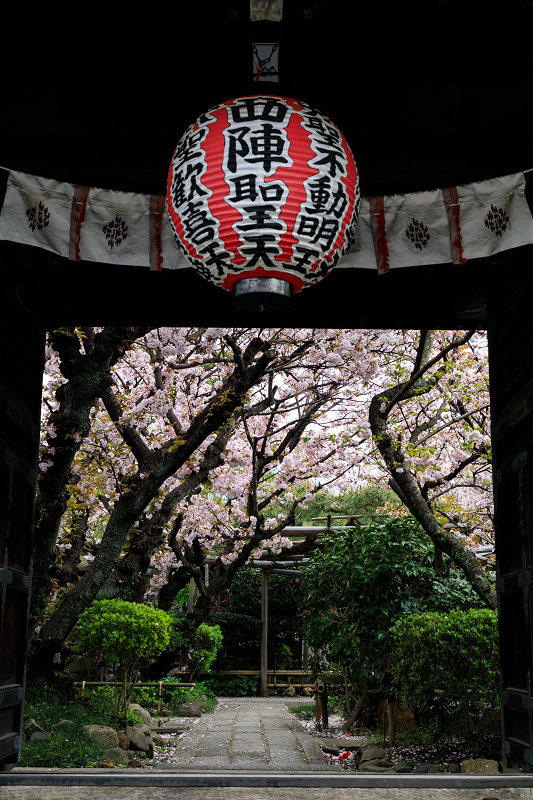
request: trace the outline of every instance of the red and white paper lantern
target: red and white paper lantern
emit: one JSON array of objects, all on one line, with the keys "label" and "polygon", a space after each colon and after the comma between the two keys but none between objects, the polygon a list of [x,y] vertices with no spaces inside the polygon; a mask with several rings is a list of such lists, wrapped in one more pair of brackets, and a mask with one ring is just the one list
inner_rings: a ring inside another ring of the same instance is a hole
[{"label": "red and white paper lantern", "polygon": [[167,191],[168,210],[177,245],[199,274],[222,288],[233,291],[235,304],[245,307],[281,308],[290,305],[292,294],[319,281],[330,272],[350,244],[357,221],[360,197],[357,167],[349,146],[339,129],[327,118],[303,102],[276,96],[251,96],[232,99],[213,108],[198,118],[182,137],[175,151],[169,171]]}]

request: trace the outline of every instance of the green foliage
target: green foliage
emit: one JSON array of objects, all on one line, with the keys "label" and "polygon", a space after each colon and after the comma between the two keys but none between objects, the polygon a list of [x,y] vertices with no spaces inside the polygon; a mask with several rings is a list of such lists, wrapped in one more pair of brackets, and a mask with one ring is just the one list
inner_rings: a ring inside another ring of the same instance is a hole
[{"label": "green foliage", "polygon": [[314,703],[312,704],[304,704],[296,706],[292,706],[290,710],[294,714],[301,720],[305,721],[309,721],[315,719],[315,707]]},{"label": "green foliage", "polygon": [[[104,757],[100,748],[90,740],[83,729],[84,725],[95,724],[116,727],[120,724],[115,712],[114,703],[111,697],[99,696],[76,700],[64,689],[48,683],[41,678],[28,683],[26,688],[25,719],[34,718],[42,728],[53,734],[50,740],[43,742],[23,742],[20,766],[67,768],[82,768]],[[53,729],[54,724],[66,719],[70,720],[73,724],[67,727]]]},{"label": "green foliage", "polygon": [[[211,666],[216,657],[218,651],[222,645],[223,634],[219,626],[201,623],[196,631],[192,650],[185,652],[187,671],[191,680],[198,671],[209,672]],[[177,651],[184,646],[185,640],[184,634],[186,621],[184,616],[175,616],[172,621],[171,638],[170,646],[173,651]]]},{"label": "green foliage", "polygon": [[449,719],[456,728],[464,726],[467,735],[472,735],[488,717],[495,718],[499,704],[499,678],[497,612],[487,609],[471,609],[467,611],[456,609],[445,614],[433,613],[417,614],[397,621],[391,631],[396,646],[391,659],[395,682],[399,684],[403,699],[415,709],[421,709],[422,715],[428,709]]},{"label": "green foliage", "polygon": [[303,569],[305,576],[302,581],[306,602],[305,638],[316,654],[313,666],[315,675],[321,670],[320,653],[328,664],[344,674],[347,710],[355,708],[355,698],[368,691],[380,691],[387,697],[395,697],[396,689],[390,678],[391,627],[398,618],[423,611],[447,611],[459,605],[464,608],[480,606],[481,602],[462,573],[454,568],[449,558],[444,556],[444,575],[436,576],[433,565],[434,548],[413,517],[384,518],[338,532],[324,539],[324,550],[313,554],[311,563]]},{"label": "green foliage", "polygon": [[[355,520],[360,524],[371,522],[378,509],[382,507],[388,502],[398,503],[398,498],[390,489],[378,485],[364,487],[338,495],[325,491],[319,491],[308,504],[307,508],[301,511],[297,519],[297,524],[316,525],[320,522],[312,522],[313,518],[351,514],[359,518]],[[343,519],[334,520],[334,524],[344,524]]]},{"label": "green foliage", "polygon": [[[261,631],[261,575],[259,570],[245,569],[236,574],[229,589],[221,594],[221,612],[213,612],[208,619],[219,624],[224,634],[224,643],[223,654],[217,660],[217,668],[222,669],[249,669],[258,668],[259,662]],[[282,644],[286,646],[300,637],[302,622],[302,602],[299,579],[288,575],[274,575],[269,576],[269,652],[272,656],[281,651]],[[293,666],[291,657],[289,667]],[[238,637],[234,634],[238,631]]]},{"label": "green foliage", "polygon": [[218,703],[216,695],[206,682],[196,682],[195,687],[186,687],[180,686],[178,678],[166,678],[164,683],[175,683],[175,687],[171,688],[165,688],[165,701],[171,708],[183,703],[201,700],[204,704],[204,710],[208,712],[212,711]]},{"label": "green foliage", "polygon": [[106,660],[109,665],[118,665],[118,678],[115,683],[115,694],[116,708],[126,715],[127,704],[136,681],[141,665],[150,663],[169,646],[171,617],[165,612],[149,606],[117,599],[96,601],[79,617],[77,643],[80,651]]},{"label": "green foliage", "polygon": [[293,667],[293,656],[291,650],[285,644],[281,644],[278,649],[275,656],[275,667],[278,669],[289,669]]},{"label": "green foliage", "polygon": [[242,675],[232,676],[214,675],[205,681],[203,684],[213,691],[216,696],[256,696],[259,685],[259,677]]}]

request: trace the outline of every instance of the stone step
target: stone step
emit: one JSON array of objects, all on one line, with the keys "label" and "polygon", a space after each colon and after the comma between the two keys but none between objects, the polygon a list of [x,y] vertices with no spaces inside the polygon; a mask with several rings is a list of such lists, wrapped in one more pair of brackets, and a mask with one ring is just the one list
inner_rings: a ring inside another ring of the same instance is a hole
[{"label": "stone step", "polygon": [[169,726],[153,727],[151,728],[152,732],[160,735],[180,733],[190,730],[190,726],[179,725],[181,726]]}]

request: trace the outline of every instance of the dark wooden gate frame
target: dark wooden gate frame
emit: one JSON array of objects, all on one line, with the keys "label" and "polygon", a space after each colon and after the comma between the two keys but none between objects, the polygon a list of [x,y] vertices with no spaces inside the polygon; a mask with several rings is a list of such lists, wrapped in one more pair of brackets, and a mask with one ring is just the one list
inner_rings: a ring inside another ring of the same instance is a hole
[{"label": "dark wooden gate frame", "polygon": [[[361,192],[369,196],[421,191],[487,179],[533,167],[531,93],[533,70],[530,54],[533,6],[511,0],[447,2],[323,0],[285,0],[283,24],[263,21],[250,24],[249,0],[198,0],[191,4],[163,4],[124,31],[123,4],[105,6],[105,25],[99,5],[85,10],[82,22],[64,13],[63,4],[45,4],[28,15],[24,4],[6,4],[2,19],[5,36],[20,34],[19,58],[26,48],[38,61],[33,81],[15,58],[2,88],[0,128],[0,162],[9,168],[69,182],[163,195],[168,164],[177,139],[198,114],[229,97],[276,89],[318,107],[338,124],[354,151],[361,174]],[[533,246],[456,267],[446,264],[400,270],[381,277],[369,270],[337,270],[320,285],[297,296],[291,311],[264,319],[267,326],[489,329],[501,655],[502,733],[505,758],[533,771],[533,607],[533,317],[529,305],[529,277]],[[227,296],[188,270],[155,274],[143,269],[69,262],[42,251],[1,242],[0,257],[0,761],[13,764],[20,753],[26,642],[44,337],[46,327],[83,324],[258,325],[255,316],[235,312]],[[263,87],[249,82],[250,42],[279,42],[282,83]],[[77,57],[67,63],[64,52],[72,45]],[[0,170],[0,203],[7,174]],[[136,69],[150,80],[130,79]]]},{"label": "dark wooden gate frame", "polygon": [[[489,335],[496,511],[496,543],[500,613],[502,724],[503,754],[508,763],[518,763],[533,772],[532,620],[533,582],[533,315],[529,312],[528,272],[532,248],[526,246],[496,261],[464,268],[457,292],[473,281],[482,306],[487,305],[487,318],[475,320],[474,327],[488,327]],[[93,312],[88,306],[63,310],[76,285],[65,282],[63,296],[57,301],[53,316],[46,321],[39,317],[39,297],[56,266],[46,266],[42,251],[23,252],[18,248],[2,248],[2,312],[0,378],[0,574],[0,759],[5,768],[19,760],[24,688],[24,668],[31,573],[31,559],[44,336],[44,325],[57,325],[61,317],[82,316]],[[292,311],[263,320],[269,326],[313,325],[327,291],[336,292],[335,282],[327,279],[321,291],[320,306],[311,293]],[[193,274],[173,277],[174,292],[189,309],[205,291],[204,282]],[[215,290],[220,302],[212,324],[227,326],[234,324],[257,324],[257,320],[233,309],[228,296]],[[334,327],[361,327],[362,319],[338,303]],[[399,287],[375,276],[375,286],[385,310]],[[450,309],[440,308],[442,327],[465,327],[466,319],[457,319]],[[420,322],[407,305],[397,318],[400,327],[413,327]],[[406,291],[416,292],[417,270],[406,270],[402,281]],[[341,274],[343,285],[355,291],[360,275]],[[194,316],[198,325],[212,321],[201,307]],[[156,291],[168,276],[151,275]],[[102,324],[111,316],[108,308],[97,312]],[[161,322],[174,324],[166,307]],[[136,292],[146,273],[138,268]],[[366,307],[367,316],[378,313]],[[487,280],[480,280],[480,266]]]}]

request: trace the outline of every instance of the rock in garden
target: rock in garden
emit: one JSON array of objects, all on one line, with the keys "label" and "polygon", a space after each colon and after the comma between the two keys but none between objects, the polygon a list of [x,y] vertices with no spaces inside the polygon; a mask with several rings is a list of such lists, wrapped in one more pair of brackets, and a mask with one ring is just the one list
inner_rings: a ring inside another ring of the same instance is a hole
[{"label": "rock in garden", "polygon": [[193,702],[179,704],[176,708],[176,715],[180,717],[198,717],[202,716],[203,703],[199,701],[191,701]]},{"label": "rock in garden", "polygon": [[446,766],[444,765],[438,765],[434,764],[429,768],[428,773],[429,774],[443,773],[446,772]]},{"label": "rock in garden", "polygon": [[149,712],[138,704],[129,704],[128,709],[133,712],[137,713],[144,724],[150,726],[152,722],[151,717]]},{"label": "rock in garden", "polygon": [[360,743],[352,741],[348,738],[340,737],[314,737],[322,749],[331,748],[335,748],[341,750],[345,750],[353,752],[361,750]]},{"label": "rock in garden", "polygon": [[74,725],[73,721],[67,719],[63,719],[51,726],[52,729],[56,730],[60,730],[71,726]]},{"label": "rock in garden", "polygon": [[436,765],[432,762],[424,762],[415,766],[412,771],[413,773],[424,774],[429,773],[430,768]]},{"label": "rock in garden", "polygon": [[119,747],[125,751],[129,749],[129,740],[125,733],[121,732],[118,733],[119,741]]},{"label": "rock in garden", "polygon": [[499,773],[499,770],[497,761],[489,759],[478,758],[476,759],[463,760],[461,768],[461,773],[466,774],[492,774]]},{"label": "rock in garden", "polygon": [[311,687],[304,687],[302,691],[302,694],[303,696],[312,697],[314,693]]},{"label": "rock in garden", "polygon": [[115,763],[126,764],[130,759],[127,752],[120,747],[107,748],[104,752],[107,759]]},{"label": "rock in garden", "polygon": [[38,732],[44,732],[44,729],[32,718],[25,723],[23,730],[25,736],[29,739],[33,733]]},{"label": "rock in garden", "polygon": [[381,758],[386,758],[387,754],[379,747],[375,745],[371,745],[362,749],[361,760],[363,762]]},{"label": "rock in garden", "polygon": [[137,723],[132,726],[131,727],[143,733],[147,736],[151,736],[152,730],[150,726],[146,725],[143,723]]},{"label": "rock in garden", "polygon": [[157,733],[152,733],[152,738],[154,745],[155,745],[159,747],[166,746],[169,742],[169,740],[164,739],[162,736]]},{"label": "rock in garden", "polygon": [[394,771],[387,767],[379,766],[377,761],[370,761],[362,762],[359,766],[359,771],[362,772],[389,773],[393,773]]},{"label": "rock in garden", "polygon": [[340,748],[336,747],[321,745],[321,749],[326,753],[336,756],[339,756],[340,752]]},{"label": "rock in garden", "polygon": [[110,748],[119,748],[119,737],[117,732],[113,729],[109,727],[92,724],[83,726],[84,730],[92,741],[94,742],[104,751]]},{"label": "rock in garden", "polygon": [[393,770],[398,773],[402,774],[406,774],[411,772],[412,770],[412,766],[405,762],[398,762],[394,764],[393,765]]},{"label": "rock in garden", "polygon": [[146,735],[138,729],[127,726],[125,730],[125,733],[130,743],[132,749],[138,751],[148,751],[149,747]]},{"label": "rock in garden", "polygon": [[282,696],[295,697],[296,695],[296,691],[294,687],[295,686],[289,686],[282,692]]},{"label": "rock in garden", "polygon": [[51,737],[51,733],[44,731],[36,731],[31,734],[30,738],[30,742],[39,741],[48,741]]},{"label": "rock in garden", "polygon": [[372,762],[377,764],[375,765],[382,767],[391,768],[395,765],[394,764],[388,757],[380,759],[376,759]]},{"label": "rock in garden", "polygon": [[448,765],[447,771],[450,773],[460,773],[461,771],[461,766],[458,764],[453,762]]}]

